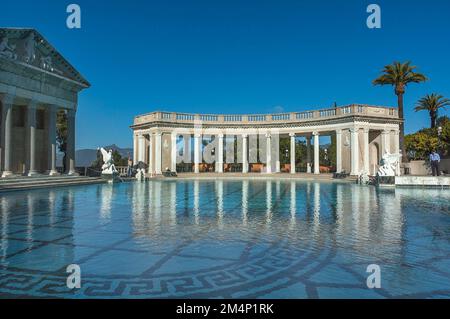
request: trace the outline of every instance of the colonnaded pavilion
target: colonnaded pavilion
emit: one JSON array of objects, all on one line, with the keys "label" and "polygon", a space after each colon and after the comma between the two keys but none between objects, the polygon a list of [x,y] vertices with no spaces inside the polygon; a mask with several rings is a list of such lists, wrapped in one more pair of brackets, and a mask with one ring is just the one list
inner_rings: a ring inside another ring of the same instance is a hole
[{"label": "colonnaded pavilion", "polygon": [[[305,173],[320,174],[319,156],[321,136],[330,136],[336,145],[336,173],[346,172],[355,177],[364,173],[375,175],[381,158],[385,152],[399,153],[399,125],[401,121],[396,108],[354,104],[327,109],[278,114],[247,115],[192,114],[168,112],[155,112],[136,116],[131,127],[134,132],[134,164],[141,162],[147,164],[149,174],[156,175],[161,174],[165,170],[200,173],[206,171],[205,167],[212,167],[215,173],[225,173],[237,166],[242,173],[254,172],[277,173],[285,171],[280,164],[280,156],[288,156],[290,164],[286,165],[288,173],[296,174],[300,169],[298,163],[302,161],[306,162]],[[306,152],[299,159],[296,149],[299,139],[306,144]],[[290,138],[290,149],[280,150],[279,143],[282,138]]]}]

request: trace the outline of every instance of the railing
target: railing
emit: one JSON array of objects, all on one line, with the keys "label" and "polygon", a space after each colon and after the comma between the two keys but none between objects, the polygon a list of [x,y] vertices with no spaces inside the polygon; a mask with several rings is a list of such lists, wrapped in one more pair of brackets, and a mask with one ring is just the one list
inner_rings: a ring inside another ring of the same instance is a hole
[{"label": "railing", "polygon": [[128,167],[126,166],[116,166],[116,170],[118,171],[120,176],[123,177],[123,176],[127,176],[128,172]]},{"label": "railing", "polygon": [[266,116],[264,115],[248,115],[247,118],[248,121],[253,122],[262,122],[266,121]]},{"label": "railing", "polygon": [[134,125],[138,125],[158,121],[165,121],[185,123],[205,122],[212,123],[232,124],[265,123],[267,124],[281,121],[286,122],[292,122],[316,120],[343,117],[351,115],[361,115],[369,117],[398,118],[398,113],[396,108],[358,104],[343,106],[334,108],[300,112],[273,114],[251,114],[247,115],[236,114],[238,115],[230,114],[226,115],[214,114],[196,114],[182,113],[160,112],[154,112],[142,115],[136,116],[134,120]]},{"label": "railing", "polygon": [[224,121],[227,122],[242,122],[242,116],[240,115],[224,115]]},{"label": "railing", "polygon": [[[81,176],[97,177],[101,176],[101,169],[89,167],[81,166],[77,166],[75,169],[76,173],[77,173]],[[123,177],[123,176],[127,176],[128,171],[128,167],[126,166],[116,166],[117,171],[118,171],[120,176]],[[63,174],[64,174],[63,167],[57,167],[57,169],[58,173]]]}]

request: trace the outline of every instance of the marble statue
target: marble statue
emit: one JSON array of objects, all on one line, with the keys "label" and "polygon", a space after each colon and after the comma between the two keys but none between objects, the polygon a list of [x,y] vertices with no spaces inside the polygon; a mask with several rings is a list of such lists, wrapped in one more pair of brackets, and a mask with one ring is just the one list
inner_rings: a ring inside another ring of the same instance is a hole
[{"label": "marble statue", "polygon": [[141,168],[138,168],[135,176],[138,181],[145,181],[145,170]]},{"label": "marble statue", "polygon": [[362,171],[359,176],[359,183],[362,184],[366,185],[370,183],[370,178],[367,172],[363,171]]},{"label": "marble statue", "polygon": [[45,70],[52,71],[52,61],[50,56],[46,57],[42,57],[41,59],[41,62],[40,67]]},{"label": "marble statue", "polygon": [[56,73],[60,75],[64,75],[62,74],[64,73],[54,67],[54,65],[51,56],[46,56],[48,57],[41,57],[41,60],[40,67],[45,70]]},{"label": "marble statue", "polygon": [[30,64],[33,63],[36,57],[36,43],[35,39],[34,34],[35,33],[31,32],[30,33],[25,40],[25,44],[24,42],[25,48],[25,57],[24,55],[25,62],[30,63]]},{"label": "marble statue", "polygon": [[10,59],[15,60],[17,59],[17,55],[15,52],[16,46],[14,45],[9,45],[7,36],[3,37],[0,43],[0,55],[6,57]]},{"label": "marble statue", "polygon": [[382,156],[381,165],[378,171],[377,175],[380,176],[396,176],[396,173],[398,165],[402,156],[401,154],[392,154],[388,152],[387,152]]},{"label": "marble statue", "polygon": [[118,174],[118,171],[116,170],[112,156],[112,150],[107,151],[103,148],[99,148],[98,150],[100,150],[102,154],[104,163],[102,166],[102,175],[113,175]]}]

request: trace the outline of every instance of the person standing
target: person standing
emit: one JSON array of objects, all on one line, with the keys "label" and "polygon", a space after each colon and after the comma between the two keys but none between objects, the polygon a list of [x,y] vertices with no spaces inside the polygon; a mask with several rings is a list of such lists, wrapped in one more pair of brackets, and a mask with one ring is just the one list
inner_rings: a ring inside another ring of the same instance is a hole
[{"label": "person standing", "polygon": [[440,162],[440,156],[434,149],[430,155],[430,160],[432,171],[432,175],[435,176],[440,176],[439,164]]}]

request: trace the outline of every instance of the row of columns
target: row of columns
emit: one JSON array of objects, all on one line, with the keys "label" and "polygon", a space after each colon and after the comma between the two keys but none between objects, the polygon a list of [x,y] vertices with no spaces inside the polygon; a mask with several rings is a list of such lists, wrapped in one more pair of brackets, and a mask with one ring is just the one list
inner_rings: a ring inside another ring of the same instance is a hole
[{"label": "row of columns", "polygon": [[[350,135],[350,147],[351,175],[358,175],[363,171],[369,173],[370,169],[369,153],[369,128],[353,127],[349,129]],[[319,161],[320,149],[319,142],[320,132],[313,132],[312,134],[314,149],[313,147],[314,167],[311,166],[311,134],[306,137],[307,155],[307,173],[320,174],[320,165]],[[156,174],[161,174],[161,132],[150,134],[150,145],[149,158],[153,160],[152,147],[152,143],[155,143],[155,163],[149,159],[149,172],[156,172]],[[338,129],[336,132],[336,172],[341,173],[343,169],[342,161],[343,129]],[[199,173],[200,169],[201,149],[202,135],[197,133],[194,136],[194,172]],[[217,158],[215,171],[223,174],[224,134],[218,134]],[[296,174],[296,133],[289,133],[290,141],[290,173]],[[242,134],[242,173],[248,173],[249,166],[248,159],[248,134]],[[272,134],[266,133],[266,173],[272,173]],[[172,160],[171,165],[171,170],[176,172],[177,136],[176,132],[171,134],[171,156]],[[138,161],[145,162],[145,139],[144,135],[139,135],[138,138]],[[390,149],[390,131],[386,130],[382,132],[381,140],[383,146],[382,153],[383,154]],[[363,133],[363,167],[359,167],[360,155],[361,150],[359,146],[359,134],[362,129]],[[276,173],[280,172],[279,161],[276,166]],[[189,140],[185,142],[185,149],[189,149]]]},{"label": "row of columns", "polygon": [[[161,159],[161,142],[162,134],[158,132],[149,135],[148,152],[149,164],[148,171],[151,173],[162,174]],[[146,163],[146,138],[144,134],[139,134],[135,143],[137,147],[137,151],[134,155],[135,160],[134,164],[141,162]],[[194,134],[194,173],[199,173],[200,169],[200,160],[201,156],[200,152],[201,140],[202,134]],[[218,134],[218,146],[216,168],[216,173],[223,173],[224,134]],[[242,173],[248,173],[249,164],[248,161],[248,134],[242,134],[242,152],[243,156],[242,161]],[[272,136],[269,132],[266,136],[266,173],[272,173]],[[314,174],[320,174],[319,157],[319,133],[314,131]],[[177,136],[176,133],[171,133],[171,171],[176,171],[176,158],[177,151],[176,140]],[[291,143],[291,173],[296,174],[295,161],[295,133],[290,133]],[[311,173],[310,137],[307,137],[307,172]],[[189,149],[189,141],[185,141],[184,149]],[[276,172],[280,173],[280,166],[278,161],[276,167]],[[154,144],[154,150],[156,154],[153,154],[153,142]]]},{"label": "row of columns", "polygon": [[[13,147],[12,143],[13,129],[13,118],[14,96],[10,95],[1,96],[2,108],[2,122],[1,124],[3,140],[3,149],[1,155],[3,162],[3,168],[2,177],[6,177],[14,175],[12,163],[12,157]],[[38,170],[36,166],[37,162],[36,131],[37,130],[36,123],[37,101],[29,101],[26,107],[26,140],[28,159],[27,176],[33,176],[39,174]],[[47,137],[48,151],[45,155],[48,159],[48,169],[47,173],[50,175],[57,175],[56,160],[56,153],[57,149],[56,140],[56,124],[58,107],[55,105],[46,105],[47,116],[46,121],[48,128],[48,133]],[[75,167],[75,110],[67,110],[68,129],[67,144],[67,172],[70,176],[76,174]]]}]

